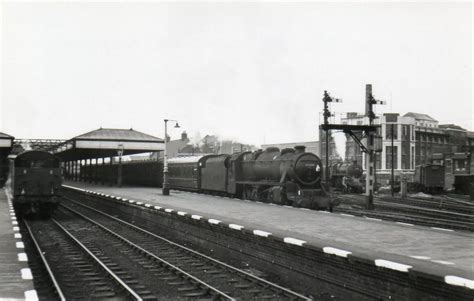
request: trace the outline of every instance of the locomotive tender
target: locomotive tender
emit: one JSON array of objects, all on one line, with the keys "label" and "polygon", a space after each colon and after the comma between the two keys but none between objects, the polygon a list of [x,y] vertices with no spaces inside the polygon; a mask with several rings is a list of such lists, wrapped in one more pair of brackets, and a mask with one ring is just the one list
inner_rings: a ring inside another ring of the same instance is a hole
[{"label": "locomotive tender", "polygon": [[170,189],[192,190],[211,194],[226,195],[257,201],[268,202],[314,209],[331,209],[336,203],[326,192],[321,184],[322,166],[320,158],[313,154],[305,152],[304,146],[298,146],[293,149],[285,149],[281,151],[277,148],[268,148],[264,151],[238,153],[231,155],[210,155],[168,159]]},{"label": "locomotive tender", "polygon": [[59,159],[50,153],[42,151],[33,150],[23,152],[17,155],[11,155],[9,178],[7,185],[13,199],[14,207],[22,213],[26,215],[42,215],[49,216],[59,203],[59,194],[61,187],[61,171]]}]

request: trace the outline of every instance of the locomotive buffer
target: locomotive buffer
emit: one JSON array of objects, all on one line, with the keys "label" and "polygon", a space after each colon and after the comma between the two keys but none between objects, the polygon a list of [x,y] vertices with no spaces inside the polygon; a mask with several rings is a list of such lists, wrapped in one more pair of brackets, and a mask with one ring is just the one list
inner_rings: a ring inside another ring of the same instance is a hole
[{"label": "locomotive buffer", "polygon": [[[381,101],[375,100],[372,94],[372,85],[366,85],[366,115],[369,119],[369,125],[353,125],[329,123],[329,119],[332,115],[328,107],[328,103],[333,102],[342,102],[338,99],[331,97],[327,91],[324,91],[324,95],[323,99],[324,107],[323,113],[324,119],[324,123],[320,125],[320,129],[325,131],[326,147],[326,154],[325,158],[326,162],[326,171],[325,176],[327,184],[329,181],[329,158],[328,154],[329,142],[329,130],[341,130],[345,133],[351,136],[361,149],[366,155],[366,170],[367,174],[366,179],[366,183],[367,209],[374,209],[373,201],[375,176],[375,134],[380,125],[374,125],[372,121],[376,118],[373,109],[373,104],[385,104]],[[362,142],[362,138],[366,138],[367,146]],[[364,134],[360,137],[355,133],[362,133]]]}]

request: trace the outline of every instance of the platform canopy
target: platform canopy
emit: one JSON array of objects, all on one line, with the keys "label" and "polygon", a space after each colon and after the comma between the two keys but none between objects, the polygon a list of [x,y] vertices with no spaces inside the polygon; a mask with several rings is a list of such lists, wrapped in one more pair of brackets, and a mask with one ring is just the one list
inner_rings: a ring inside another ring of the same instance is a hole
[{"label": "platform canopy", "polygon": [[121,151],[123,155],[129,155],[150,152],[155,152],[164,150],[164,140],[132,129],[111,129],[99,128],[99,129],[77,136],[65,142],[52,150],[51,152],[61,158],[62,161],[80,160],[89,159],[113,157],[118,156]]},{"label": "platform canopy", "polygon": [[0,159],[7,156],[10,152],[13,146],[14,137],[4,133],[0,132]]},{"label": "platform canopy", "polygon": [[0,132],[0,148],[10,148],[14,145],[13,144],[14,137],[4,133]]}]

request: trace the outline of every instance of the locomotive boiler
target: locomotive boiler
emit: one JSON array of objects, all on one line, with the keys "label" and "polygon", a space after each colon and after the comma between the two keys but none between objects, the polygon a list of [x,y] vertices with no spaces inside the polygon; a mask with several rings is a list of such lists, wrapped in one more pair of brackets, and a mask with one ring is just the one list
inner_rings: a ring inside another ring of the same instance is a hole
[{"label": "locomotive boiler", "polygon": [[268,148],[262,152],[249,153],[243,154],[241,162],[242,168],[242,174],[236,178],[236,184],[241,185],[240,190],[243,198],[259,201],[263,201],[312,208],[329,208],[331,204],[329,198],[321,186],[322,162],[315,154],[305,152],[305,146],[298,146],[293,149],[284,149],[281,151],[277,148]]}]

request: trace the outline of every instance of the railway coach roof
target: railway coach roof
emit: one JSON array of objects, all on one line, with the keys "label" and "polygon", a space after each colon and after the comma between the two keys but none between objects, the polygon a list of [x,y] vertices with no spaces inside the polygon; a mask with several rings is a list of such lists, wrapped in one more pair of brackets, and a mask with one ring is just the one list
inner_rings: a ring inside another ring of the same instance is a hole
[{"label": "railway coach roof", "polygon": [[124,155],[128,155],[140,153],[161,151],[164,150],[164,140],[132,129],[111,129],[99,128],[99,129],[80,135],[68,140],[54,148],[51,152],[59,157],[64,161],[75,160],[110,157],[118,156],[119,150]]}]

